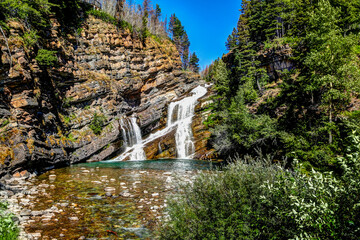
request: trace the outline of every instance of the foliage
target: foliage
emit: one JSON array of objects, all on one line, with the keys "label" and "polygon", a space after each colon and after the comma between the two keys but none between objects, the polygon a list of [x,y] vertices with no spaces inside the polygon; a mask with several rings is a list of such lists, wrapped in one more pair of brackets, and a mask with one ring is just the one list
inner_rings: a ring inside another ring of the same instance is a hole
[{"label": "foliage", "polygon": [[118,20],[114,17],[107,13],[103,11],[95,9],[91,9],[87,11],[88,16],[89,15],[92,15],[104,21],[105,22],[116,25],[118,24]]},{"label": "foliage", "polygon": [[14,223],[13,219],[13,215],[8,213],[7,210],[7,205],[5,202],[1,201],[0,202],[0,233],[1,239],[8,240],[14,240],[18,238],[19,232],[18,226]]},{"label": "foliage", "polygon": [[48,25],[48,19],[46,16],[51,13],[51,8],[55,6],[55,5],[51,3],[47,0],[24,0],[20,1],[12,0],[4,0],[0,2],[0,10],[7,18],[14,17],[19,19],[32,26],[39,27],[43,27]]},{"label": "foliage", "polygon": [[213,173],[204,173],[197,177],[193,183],[180,185],[181,193],[169,199],[168,217],[159,232],[161,239],[358,239],[360,235],[359,208],[360,204],[360,138],[352,136],[353,142],[346,157],[339,158],[338,162],[343,172],[337,178],[330,172],[322,173],[312,170],[304,174],[302,165],[296,165],[294,171],[288,170],[279,165],[271,163],[271,159],[264,160],[258,159],[248,159],[230,164],[225,171],[217,171]]},{"label": "foliage", "polygon": [[23,37],[25,45],[28,49],[32,48],[33,47],[38,43],[39,37],[36,30],[32,30],[34,31],[28,31],[24,33]]},{"label": "foliage", "polygon": [[56,55],[56,51],[52,51],[44,49],[40,49],[35,59],[37,59],[36,60],[40,66],[44,66],[48,67],[50,66],[54,66],[58,63],[58,59]]},{"label": "foliage", "polygon": [[189,52],[190,42],[187,34],[185,30],[183,25],[182,25],[180,20],[177,18],[175,14],[172,14],[170,20],[169,27],[170,35],[178,50],[182,60],[182,65],[183,69],[187,69],[189,66]]},{"label": "foliage", "polygon": [[87,11],[88,16],[89,15],[92,15],[104,21],[105,22],[115,25],[124,29],[128,29],[132,32],[133,30],[131,25],[127,22],[123,20],[119,20],[107,13],[103,11],[95,9],[91,9]]},{"label": "foliage", "polygon": [[104,115],[100,114],[94,113],[93,118],[89,126],[91,130],[92,130],[95,135],[100,135],[103,129],[104,123],[105,125],[106,117]]},{"label": "foliage", "polygon": [[199,59],[196,54],[195,51],[194,53],[190,55],[189,66],[190,70],[196,73],[199,73]]},{"label": "foliage", "polygon": [[[312,1],[308,0],[272,0],[268,1],[250,0],[243,0],[238,23],[225,44],[230,52],[222,57],[221,62],[218,60],[205,70],[205,79],[213,84],[217,93],[210,108],[211,114],[207,122],[212,129],[212,141],[220,152],[224,146],[220,144],[224,138],[226,152],[245,154],[254,154],[254,149],[275,155],[279,160],[285,155],[290,161],[296,158],[307,164],[308,168],[339,170],[335,163],[337,156],[343,154],[347,143],[346,137],[357,127],[358,118],[350,118],[346,113],[352,99],[358,97],[360,81],[359,40],[360,29],[359,22],[359,1],[323,0]],[[281,64],[288,68],[276,71],[272,66],[278,64],[279,56]],[[264,134],[250,134],[254,130]],[[223,158],[230,157],[224,153]]]}]

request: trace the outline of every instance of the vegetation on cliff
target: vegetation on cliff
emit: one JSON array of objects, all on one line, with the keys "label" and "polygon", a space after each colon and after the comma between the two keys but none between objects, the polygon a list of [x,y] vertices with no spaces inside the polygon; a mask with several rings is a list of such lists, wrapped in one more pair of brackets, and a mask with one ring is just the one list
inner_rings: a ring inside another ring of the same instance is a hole
[{"label": "vegetation on cliff", "polygon": [[295,158],[306,164],[309,171],[312,166],[319,169],[335,169],[336,156],[343,154],[348,143],[346,138],[355,129],[360,128],[355,124],[359,108],[354,104],[360,91],[359,30],[359,1],[322,0],[314,1],[294,1],[274,0],[268,1],[244,0],[239,20],[237,26],[229,37],[226,44],[230,52],[222,58],[214,62],[205,72],[206,79],[214,84],[217,95],[212,106],[212,114],[207,123],[213,128],[213,141],[219,152],[225,157],[236,154],[244,155],[259,152],[273,155],[280,161],[284,156],[290,161]]},{"label": "vegetation on cliff", "polygon": [[19,230],[16,224],[14,223],[13,218],[14,216],[10,213],[7,210],[7,203],[0,201],[0,233],[1,239],[8,240],[16,240],[19,234]]},{"label": "vegetation on cliff", "polygon": [[[106,22],[111,23],[121,28],[128,29],[134,34],[139,35],[144,41],[147,37],[151,36],[156,39],[169,38],[173,41],[177,48],[181,57],[183,64],[183,69],[198,71],[196,67],[198,59],[193,58],[194,63],[190,66],[188,61],[192,56],[189,51],[190,42],[186,33],[179,19],[173,14],[170,19],[169,24],[161,19],[161,9],[159,5],[154,9],[150,0],[144,0],[142,4],[136,4],[132,2],[127,2],[123,0],[110,0],[102,1],[99,6],[97,1],[87,0],[78,0],[74,1],[64,0],[59,1],[51,0],[21,1],[5,0],[0,2],[0,27],[6,30],[9,30],[6,24],[7,19],[14,18],[22,22],[28,31],[23,37],[26,45],[30,48],[36,45],[41,49],[43,44],[42,37],[46,39],[46,31],[50,26],[50,17],[53,13],[64,28],[62,29],[74,33],[81,33],[81,24],[88,15],[92,15]],[[89,4],[94,4],[94,7]]]}]

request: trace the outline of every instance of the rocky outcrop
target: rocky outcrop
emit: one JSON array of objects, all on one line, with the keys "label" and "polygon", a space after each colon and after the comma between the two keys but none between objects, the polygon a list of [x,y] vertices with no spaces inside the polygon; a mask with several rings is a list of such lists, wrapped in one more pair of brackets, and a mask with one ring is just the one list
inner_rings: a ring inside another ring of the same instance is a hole
[{"label": "rocky outcrop", "polygon": [[175,137],[176,129],[173,129],[172,131],[159,138],[158,138],[153,141],[146,144],[144,150],[148,159],[169,159],[176,158],[176,142]]},{"label": "rocky outcrop", "polygon": [[[56,19],[52,19],[52,26],[48,31],[48,38],[44,46],[49,50],[56,51],[59,64],[52,67],[39,66],[35,58],[37,46],[25,45],[24,34],[27,30],[19,22],[8,22],[9,30],[6,38],[0,34],[0,175],[25,169],[32,170],[40,170],[79,162],[105,160],[123,151],[123,143],[119,120],[124,116],[135,115],[138,119],[143,135],[147,135],[156,130],[164,127],[166,123],[166,109],[172,99],[181,97],[201,82],[199,75],[181,70],[181,60],[175,47],[169,39],[157,39],[149,37],[144,41],[128,30],[121,29],[90,16],[83,24],[80,35],[64,33]],[[152,157],[166,156],[158,153],[148,153]],[[160,144],[170,144],[165,141]]]},{"label": "rocky outcrop", "polygon": [[210,105],[212,101],[211,97],[215,94],[210,89],[206,95],[200,99],[198,104],[195,109],[195,115],[192,122],[192,129],[194,137],[195,151],[194,158],[202,160],[217,160],[216,150],[211,146],[209,141],[211,136],[211,133],[208,127],[204,124],[209,116],[211,112],[208,107],[209,103]]},{"label": "rocky outcrop", "polygon": [[261,61],[263,64],[262,66],[266,69],[269,76],[271,80],[275,80],[276,82],[280,78],[283,71],[287,70],[291,71],[294,67],[294,63],[290,60],[292,56],[292,50],[290,46],[286,44],[287,45],[283,45],[279,46],[266,50],[262,50],[258,53]]}]

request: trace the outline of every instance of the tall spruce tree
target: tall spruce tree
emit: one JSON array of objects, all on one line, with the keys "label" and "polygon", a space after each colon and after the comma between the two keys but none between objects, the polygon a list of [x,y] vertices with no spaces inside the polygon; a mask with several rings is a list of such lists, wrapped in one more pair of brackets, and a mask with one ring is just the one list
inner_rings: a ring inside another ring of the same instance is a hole
[{"label": "tall spruce tree", "polygon": [[186,70],[189,66],[189,52],[190,42],[187,34],[185,30],[183,25],[182,25],[180,20],[174,15],[176,14],[172,14],[170,19],[169,30],[171,34],[173,42],[174,42],[176,46],[182,60],[182,68]]},{"label": "tall spruce tree", "polygon": [[150,0],[145,0],[143,1],[142,10],[142,35],[143,39],[146,39],[150,33],[148,29],[148,24],[149,14],[150,10],[151,2]]},{"label": "tall spruce tree", "polygon": [[196,73],[199,73],[199,59],[196,54],[195,52],[193,53],[192,53],[190,58],[189,65],[190,70]]}]

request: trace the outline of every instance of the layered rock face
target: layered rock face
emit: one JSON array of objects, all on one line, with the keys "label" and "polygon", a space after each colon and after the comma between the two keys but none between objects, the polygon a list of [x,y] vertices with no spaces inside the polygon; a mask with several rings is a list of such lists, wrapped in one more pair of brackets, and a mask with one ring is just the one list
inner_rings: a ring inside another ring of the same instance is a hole
[{"label": "layered rock face", "polygon": [[[85,161],[100,161],[116,155],[123,151],[123,142],[119,120],[124,117],[132,115],[136,117],[144,136],[165,127],[167,106],[171,100],[182,96],[201,83],[199,75],[181,70],[181,62],[175,46],[168,39],[156,40],[150,37],[143,41],[128,30],[118,29],[112,25],[90,16],[83,24],[80,34],[68,35],[61,32],[61,27],[54,18],[52,22],[52,28],[48,30],[47,49],[56,51],[59,63],[56,67],[39,66],[34,55],[36,46],[28,48],[24,41],[25,28],[17,22],[8,23],[10,30],[6,37],[0,34],[0,175],[22,169],[38,170]],[[171,151],[172,147],[168,147],[166,151]],[[159,155],[148,153],[152,156]]]}]

